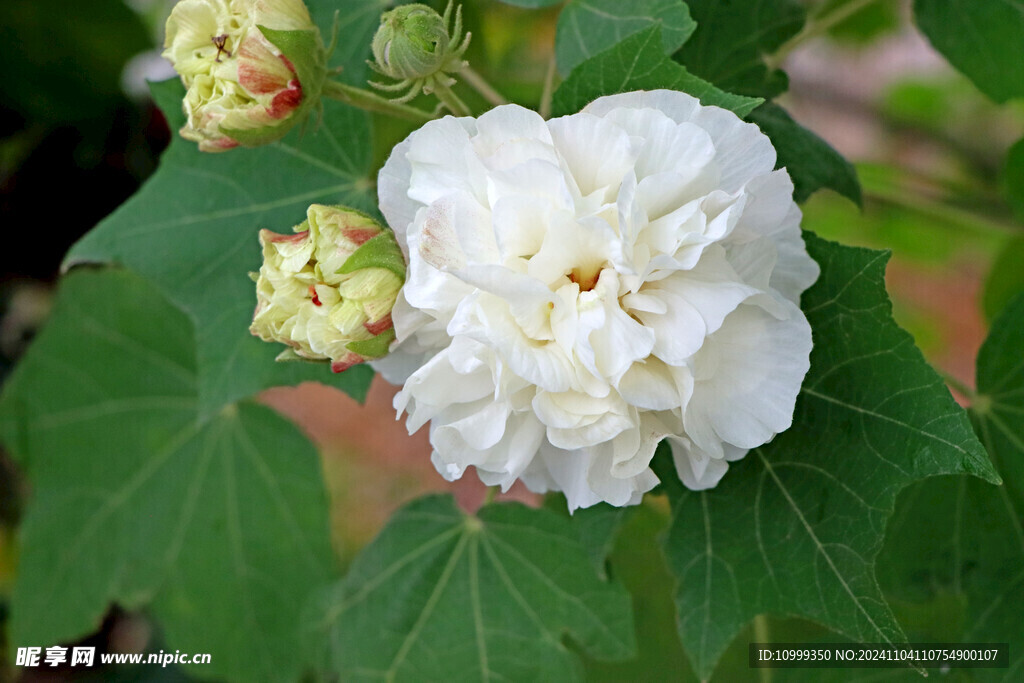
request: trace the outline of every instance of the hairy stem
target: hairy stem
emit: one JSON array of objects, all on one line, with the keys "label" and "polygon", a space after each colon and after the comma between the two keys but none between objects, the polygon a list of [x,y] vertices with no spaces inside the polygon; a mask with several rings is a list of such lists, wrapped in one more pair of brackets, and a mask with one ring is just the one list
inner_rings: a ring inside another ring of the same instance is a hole
[{"label": "hairy stem", "polygon": [[450,86],[437,84],[433,87],[432,92],[450,112],[457,116],[472,116],[472,112],[466,104],[451,90]]},{"label": "hairy stem", "polygon": [[794,36],[787,41],[774,53],[765,57],[765,63],[769,70],[775,70],[782,64],[792,51],[811,38],[817,37],[861,10],[879,0],[850,0],[850,1],[818,16],[809,18],[802,29]]},{"label": "hairy stem", "polygon": [[463,67],[459,73],[464,78],[465,82],[473,88],[490,103],[496,106],[500,105],[507,104],[507,100],[490,85],[479,73],[474,70],[467,64]]},{"label": "hairy stem", "polygon": [[434,118],[430,113],[410,106],[394,102],[371,91],[329,80],[324,83],[323,95],[367,111],[381,113],[416,122],[425,122]]}]

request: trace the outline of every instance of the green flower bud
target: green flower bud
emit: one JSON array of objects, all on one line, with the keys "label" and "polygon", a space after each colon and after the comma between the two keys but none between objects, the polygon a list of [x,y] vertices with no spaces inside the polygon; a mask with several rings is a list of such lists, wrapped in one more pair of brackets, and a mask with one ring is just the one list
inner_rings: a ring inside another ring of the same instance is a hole
[{"label": "green flower bud", "polygon": [[187,122],[180,132],[183,137],[198,143],[201,150],[211,152],[223,151],[240,145],[257,146],[280,139],[318,102],[326,75],[326,52],[319,33],[302,0],[180,0],[167,20],[164,56],[173,64],[187,89],[184,105]]},{"label": "green flower bud", "polygon": [[300,359],[330,362],[333,371],[340,372],[355,364],[385,355],[394,336],[390,313],[405,278],[405,263],[392,232],[364,214],[344,207],[314,205],[308,208],[306,221],[296,227],[294,235],[282,235],[266,230],[259,232],[264,261],[257,278],[257,305],[250,331],[265,341],[280,342],[291,347],[279,356],[279,360]]},{"label": "green flower bud", "polygon": [[450,40],[446,19],[429,7],[420,3],[401,6],[382,15],[381,24],[373,39],[372,49],[376,64],[382,73],[396,80],[413,79],[426,77],[440,70],[449,56],[448,52]]}]

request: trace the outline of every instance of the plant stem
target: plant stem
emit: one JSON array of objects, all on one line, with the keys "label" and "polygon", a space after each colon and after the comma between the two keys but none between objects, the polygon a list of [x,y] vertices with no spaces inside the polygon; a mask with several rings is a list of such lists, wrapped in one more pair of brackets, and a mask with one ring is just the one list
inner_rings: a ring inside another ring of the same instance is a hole
[{"label": "plant stem", "polygon": [[425,122],[434,118],[430,113],[410,106],[394,102],[371,91],[329,80],[325,82],[322,95],[368,111],[380,113],[418,122]]},{"label": "plant stem", "polygon": [[[763,614],[757,614],[753,620],[753,633],[754,641],[758,643],[770,643],[770,629],[767,615]],[[772,679],[770,668],[761,668],[759,671],[759,678],[762,683],[770,683]]]},{"label": "plant stem", "polygon": [[1003,235],[1020,235],[1020,230],[1009,224],[1004,223],[924,197],[905,188],[884,189],[878,187],[864,190],[865,199],[878,201],[910,210],[946,223],[969,229],[974,232],[992,232]]},{"label": "plant stem", "polygon": [[461,117],[472,116],[472,112],[466,104],[451,90],[450,86],[438,84],[433,87],[431,92],[436,96],[447,109],[455,115]]},{"label": "plant stem", "polygon": [[484,500],[481,506],[486,506],[492,503],[495,499],[499,489],[499,487],[495,486],[491,486],[487,488]]},{"label": "plant stem", "polygon": [[849,2],[839,5],[830,11],[809,19],[798,33],[787,41],[774,53],[765,57],[765,63],[769,70],[775,70],[780,66],[793,50],[811,38],[817,37],[861,10],[879,0],[850,0]]},{"label": "plant stem", "polygon": [[539,109],[539,113],[545,120],[550,117],[556,71],[556,57],[553,50],[545,77],[541,99]]},{"label": "plant stem", "polygon": [[936,369],[937,373],[943,378],[946,384],[970,400],[971,403],[973,404],[977,397],[976,392],[969,387],[964,383],[949,373],[942,370]]},{"label": "plant stem", "polygon": [[507,104],[507,100],[499,93],[478,73],[467,64],[459,73],[463,76],[465,82],[475,89],[486,100],[495,106]]}]

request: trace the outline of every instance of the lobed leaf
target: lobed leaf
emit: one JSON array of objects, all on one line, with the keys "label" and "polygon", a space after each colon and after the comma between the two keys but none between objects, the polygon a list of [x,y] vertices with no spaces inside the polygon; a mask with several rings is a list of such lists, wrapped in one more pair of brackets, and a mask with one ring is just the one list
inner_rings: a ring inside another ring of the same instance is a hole
[{"label": "lobed leaf", "polygon": [[665,53],[673,53],[690,37],[697,25],[691,18],[687,6],[680,0],[635,0],[629,3],[624,3],[618,0],[571,0],[560,13],[557,25],[555,47],[558,71],[566,77],[576,66],[621,41],[630,35],[654,25],[661,25],[661,36]]},{"label": "lobed leaf", "polygon": [[799,0],[687,0],[691,15],[697,23],[697,29],[674,57],[694,74],[729,91],[751,96],[771,98],[786,90],[789,84],[783,71],[769,69],[765,63],[765,57],[771,54],[800,31],[806,20],[806,11]]},{"label": "lobed leaf", "polygon": [[977,395],[972,403],[971,413],[977,431],[988,452],[999,469],[1005,482],[1005,491],[1019,517],[1024,517],[1024,294],[1018,294],[994,322],[990,333],[979,352],[977,360]]},{"label": "lobed leaf", "polygon": [[548,7],[562,3],[565,0],[499,0],[505,4],[525,8],[534,9]]},{"label": "lobed leaf", "polygon": [[[194,324],[200,409],[205,414],[271,386],[317,380],[334,385],[361,399],[365,394],[373,373],[363,366],[334,377],[318,365],[273,362],[283,347],[262,342],[248,333],[256,293],[247,273],[258,270],[261,258],[257,235],[261,227],[284,233],[302,221],[311,203],[342,204],[375,211],[366,176],[370,162],[367,115],[339,104],[327,103],[324,122],[314,130],[293,131],[282,141],[256,149],[236,149],[224,154],[205,154],[176,134],[157,171],[137,194],[77,243],[66,258],[65,268],[82,263],[116,263],[141,275],[184,312]],[[154,96],[175,129],[182,123],[180,100],[184,91],[176,80],[153,85]]]},{"label": "lobed leaf", "polygon": [[21,462],[33,488],[21,531],[21,554],[11,603],[10,646],[51,646],[93,633],[112,602],[131,610],[148,606],[161,625],[169,648],[212,654],[212,662],[196,672],[238,680],[290,680],[299,673],[300,607],[313,585],[327,581],[332,565],[325,494],[317,454],[309,442],[288,422],[262,406],[244,402],[206,418],[201,415],[193,328],[188,319],[147,282],[127,271],[78,269],[64,278],[52,318],[11,377],[0,400],[0,437]]},{"label": "lobed leaf", "polygon": [[332,665],[343,680],[580,680],[581,662],[561,641],[566,632],[589,655],[599,659],[626,659],[635,651],[628,596],[622,586],[601,582],[568,521],[551,512],[512,504],[487,505],[473,517],[460,512],[450,496],[431,496],[415,501],[394,515],[380,535],[356,557],[347,577],[325,596],[320,627],[330,632]]},{"label": "lobed leaf", "polygon": [[999,479],[963,412],[907,334],[894,323],[884,285],[885,252],[843,247],[807,234],[808,251],[823,268],[819,281],[804,295],[803,306],[815,336],[810,369],[798,399],[792,428],[736,463],[716,488],[700,493],[666,485],[673,507],[673,521],[665,541],[666,557],[679,582],[676,594],[681,640],[700,678],[706,679],[733,637],[755,614],[769,613],[808,617],[858,642],[899,642],[905,638],[875,579],[875,562],[898,491],[917,480],[940,474],[969,473],[993,482]]},{"label": "lobed leaf", "polygon": [[1018,609],[1024,598],[1024,370],[1024,295],[1018,295],[997,319],[977,358],[977,395],[970,409],[975,429],[1003,477],[1004,485],[996,487],[966,477],[947,477],[914,485],[901,496],[880,559],[880,579],[886,593],[906,613],[916,616],[913,635],[920,640],[1009,643],[1010,664],[1008,669],[979,669],[971,671],[977,681],[1018,681],[1024,668],[1024,633]]},{"label": "lobed leaf", "polygon": [[760,104],[762,100],[723,92],[710,83],[691,74],[664,54],[660,25],[656,24],[633,35],[576,67],[555,93],[552,104],[553,115],[560,116],[577,112],[590,102],[601,96],[636,90],[670,89],[685,92],[698,98],[704,105],[713,105],[729,109],[742,118]]},{"label": "lobed leaf", "polygon": [[787,168],[794,185],[794,199],[802,204],[816,191],[823,188],[832,189],[857,204],[861,205],[861,191],[856,171],[853,165],[821,138],[792,119],[784,109],[772,103],[765,103],[749,114],[748,120],[758,125],[771,140],[778,154],[776,168]]},{"label": "lobed leaf", "polygon": [[914,11],[917,24],[933,45],[952,65],[971,79],[980,90],[998,103],[1024,95],[1024,62],[1021,58],[1021,46],[1024,42],[1024,0],[914,0]]}]

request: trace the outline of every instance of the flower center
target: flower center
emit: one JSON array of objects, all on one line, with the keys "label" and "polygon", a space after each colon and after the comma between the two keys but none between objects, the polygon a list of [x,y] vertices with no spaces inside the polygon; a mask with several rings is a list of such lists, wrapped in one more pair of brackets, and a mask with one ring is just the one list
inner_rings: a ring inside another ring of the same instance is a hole
[{"label": "flower center", "polygon": [[597,283],[603,266],[579,266],[572,269],[568,277],[573,282],[579,286],[581,292],[593,290]]}]

